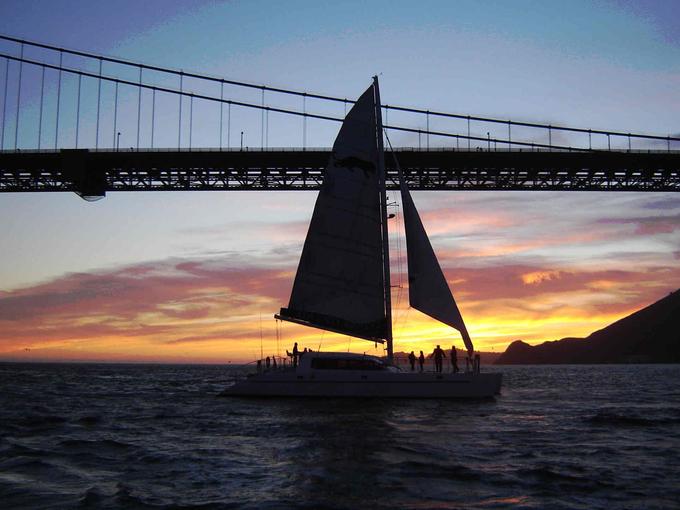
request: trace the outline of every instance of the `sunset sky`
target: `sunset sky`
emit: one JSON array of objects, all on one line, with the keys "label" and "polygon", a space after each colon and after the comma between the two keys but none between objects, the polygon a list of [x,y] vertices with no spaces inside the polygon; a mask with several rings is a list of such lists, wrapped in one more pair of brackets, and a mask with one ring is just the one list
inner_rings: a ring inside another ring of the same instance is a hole
[{"label": "sunset sky", "polygon": [[[347,2],[3,1],[0,5],[1,34],[158,65],[251,82],[356,98],[379,73],[383,102],[474,115],[665,135],[680,133],[680,29],[676,2],[528,2]],[[281,353],[297,340],[302,346],[383,354],[380,345],[283,323],[278,332],[272,315],[286,305],[316,194],[312,192],[112,193],[93,205],[72,194],[0,194],[0,360],[72,360],[205,362],[248,361],[266,354]],[[416,192],[412,194],[477,348],[499,352],[517,338],[533,343],[590,333],[680,288],[680,195],[652,193],[534,192]],[[437,344],[463,346],[456,332],[407,307],[407,288],[394,289],[395,350],[430,350]],[[271,118],[270,146],[300,146],[302,141],[300,122]],[[259,114],[234,112],[233,133],[244,131],[249,146],[260,146]],[[309,122],[307,145],[330,147],[339,125]],[[404,281],[403,229],[395,222],[392,240],[393,280]],[[204,126],[194,134],[196,146],[215,147],[213,131]],[[417,137],[394,134],[391,141],[398,146],[417,146]],[[30,122],[23,122],[19,147],[30,148]],[[121,146],[131,146],[135,131],[123,124]],[[160,131],[159,136],[170,147],[177,134]],[[14,104],[9,96],[7,128],[13,126]],[[5,147],[14,146],[13,129],[6,129]],[[16,47],[1,43],[0,52],[16,54]],[[309,103],[309,111],[324,111],[325,105]],[[5,61],[0,58],[0,81],[5,79]],[[26,108],[34,107],[30,91],[25,94]],[[86,147],[94,141],[90,132],[83,135]],[[451,144],[431,138],[431,145]]]}]

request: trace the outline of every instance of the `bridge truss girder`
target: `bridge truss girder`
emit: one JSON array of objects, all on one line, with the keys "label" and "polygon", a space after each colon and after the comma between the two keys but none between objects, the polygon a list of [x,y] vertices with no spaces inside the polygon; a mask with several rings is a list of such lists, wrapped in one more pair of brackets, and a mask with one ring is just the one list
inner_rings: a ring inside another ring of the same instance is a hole
[{"label": "bridge truss girder", "polygon": [[[323,171],[330,156],[330,150],[289,150],[256,151],[220,150],[165,150],[109,151],[74,150],[28,152],[0,151],[0,192],[47,192],[70,191],[85,196],[100,196],[111,191],[170,191],[237,190],[270,191],[318,189],[323,179]],[[410,188],[414,190],[527,190],[594,191],[680,191],[680,152],[617,152],[613,151],[581,152],[415,150],[400,149],[396,154]],[[385,157],[389,188],[397,189],[397,173],[391,154]]]}]

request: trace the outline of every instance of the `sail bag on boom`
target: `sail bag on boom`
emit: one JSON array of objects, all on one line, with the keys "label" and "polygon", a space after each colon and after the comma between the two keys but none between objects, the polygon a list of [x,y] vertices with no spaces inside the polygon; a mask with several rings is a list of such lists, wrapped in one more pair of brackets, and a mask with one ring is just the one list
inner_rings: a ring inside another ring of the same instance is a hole
[{"label": "sail bag on boom", "polygon": [[334,144],[331,158],[325,170],[324,179],[315,206],[296,275],[288,307],[282,308],[277,318],[374,341],[381,342],[387,337],[387,318],[385,306],[381,227],[381,212],[379,194],[378,157],[374,87],[370,86],[357,101],[345,119]]}]

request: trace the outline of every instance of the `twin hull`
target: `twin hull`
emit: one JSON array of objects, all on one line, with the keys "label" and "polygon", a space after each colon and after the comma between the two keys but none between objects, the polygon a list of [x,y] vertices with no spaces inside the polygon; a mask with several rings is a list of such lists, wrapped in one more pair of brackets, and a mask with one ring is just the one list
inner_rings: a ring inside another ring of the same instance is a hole
[{"label": "twin hull", "polygon": [[314,371],[305,375],[293,370],[265,372],[235,383],[224,391],[222,395],[241,396],[316,397],[365,397],[418,398],[488,398],[500,393],[502,373],[470,373],[456,374],[416,373],[381,371],[377,372],[351,371]]}]

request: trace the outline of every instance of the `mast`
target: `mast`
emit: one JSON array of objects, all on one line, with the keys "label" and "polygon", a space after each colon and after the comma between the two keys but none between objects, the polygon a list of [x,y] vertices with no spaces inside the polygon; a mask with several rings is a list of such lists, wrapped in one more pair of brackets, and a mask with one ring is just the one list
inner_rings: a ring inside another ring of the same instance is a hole
[{"label": "mast", "polygon": [[380,95],[379,89],[378,76],[373,76],[374,88],[376,125],[376,136],[378,153],[377,157],[378,163],[378,178],[380,198],[381,214],[383,262],[384,286],[386,324],[386,333],[387,359],[389,363],[393,362],[392,312],[391,309],[391,288],[390,273],[389,248],[387,202],[386,191],[386,173],[384,159],[383,132]]}]

